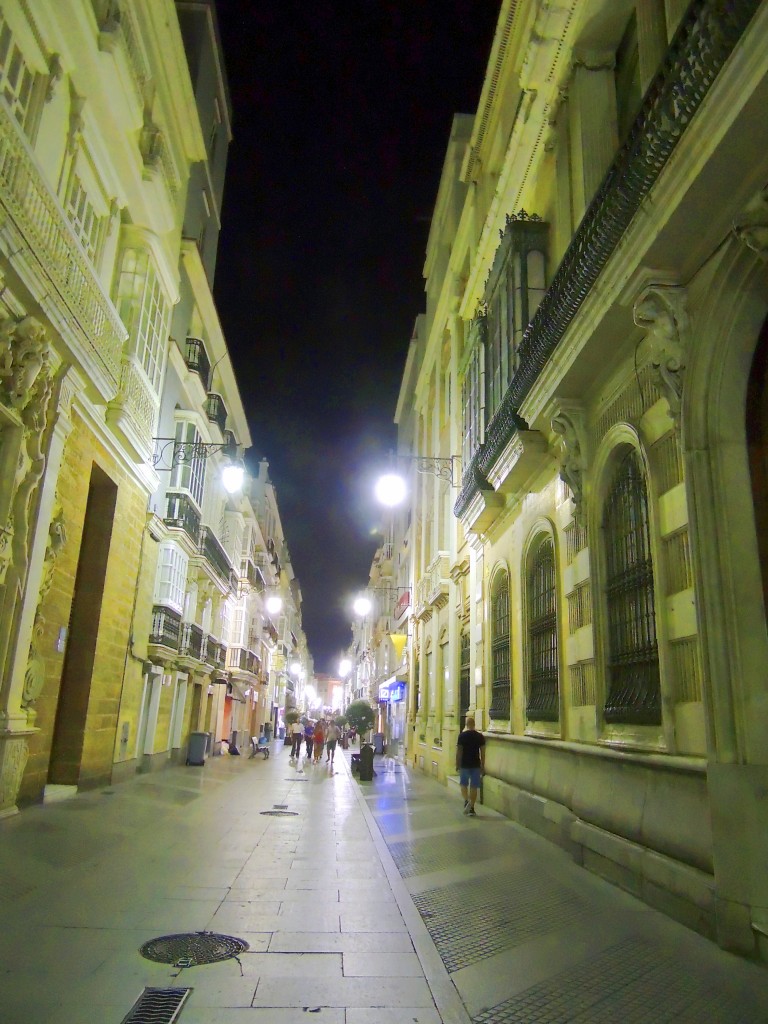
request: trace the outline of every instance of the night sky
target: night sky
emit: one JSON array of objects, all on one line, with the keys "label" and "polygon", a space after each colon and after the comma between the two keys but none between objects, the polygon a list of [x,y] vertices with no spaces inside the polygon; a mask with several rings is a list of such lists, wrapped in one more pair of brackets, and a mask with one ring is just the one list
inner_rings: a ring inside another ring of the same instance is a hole
[{"label": "night sky", "polygon": [[317,671],[335,673],[340,653],[350,640],[349,598],[366,585],[382,516],[371,496],[372,478],[395,445],[394,412],[414,319],[425,307],[422,272],[429,226],[453,114],[476,111],[499,9],[495,0],[218,0],[218,12],[233,108],[233,125],[214,292],[254,440],[248,459],[267,457],[294,569],[303,590],[303,623]]}]

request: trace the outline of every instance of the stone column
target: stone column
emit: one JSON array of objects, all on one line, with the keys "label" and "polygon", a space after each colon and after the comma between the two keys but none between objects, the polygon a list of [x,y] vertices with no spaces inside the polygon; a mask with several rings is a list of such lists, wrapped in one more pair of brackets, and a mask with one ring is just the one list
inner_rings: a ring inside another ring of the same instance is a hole
[{"label": "stone column", "polygon": [[572,157],[573,211],[574,225],[579,223],[616,153],[618,130],[613,56],[589,55],[576,63],[569,91],[569,123]]}]

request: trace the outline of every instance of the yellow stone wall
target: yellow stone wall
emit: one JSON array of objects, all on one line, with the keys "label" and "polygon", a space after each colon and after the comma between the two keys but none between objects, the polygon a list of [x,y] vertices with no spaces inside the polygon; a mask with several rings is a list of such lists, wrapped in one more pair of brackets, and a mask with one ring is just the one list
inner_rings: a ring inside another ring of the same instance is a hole
[{"label": "yellow stone wall", "polygon": [[87,697],[87,714],[78,785],[107,784],[110,780],[121,696],[128,707],[139,701],[141,692],[141,653],[146,650],[147,624],[147,582],[154,579],[155,544],[147,540],[141,570],[142,582],[133,625],[136,642],[133,655],[128,649],[147,504],[147,493],[120,467],[79,415],[73,412],[73,429],[65,445],[56,492],[66,531],[66,542],[55,563],[52,584],[40,610],[45,620],[39,646],[46,663],[46,684],[36,706],[38,733],[30,738],[30,756],[20,792],[20,801],[29,802],[40,798],[47,779],[62,673],[67,653],[55,650],[60,629],[69,625],[92,468],[95,463],[118,488],[90,693]]}]

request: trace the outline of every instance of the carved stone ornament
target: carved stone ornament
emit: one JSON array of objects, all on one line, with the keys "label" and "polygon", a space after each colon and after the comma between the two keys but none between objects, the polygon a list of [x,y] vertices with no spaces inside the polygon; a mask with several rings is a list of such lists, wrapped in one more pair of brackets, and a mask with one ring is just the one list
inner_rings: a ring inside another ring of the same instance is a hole
[{"label": "carved stone ornament", "polygon": [[656,375],[656,383],[668,401],[670,412],[674,420],[678,421],[681,406],[685,365],[685,351],[689,334],[689,322],[686,307],[687,291],[677,286],[653,284],[647,287],[635,302],[633,313],[634,323],[647,331],[647,355]]},{"label": "carved stone ornament", "polygon": [[768,189],[761,192],[750,201],[740,215],[734,219],[733,230],[735,235],[745,246],[754,252],[763,260],[768,260]]},{"label": "carved stone ornament", "polygon": [[14,409],[21,411],[32,401],[34,384],[43,367],[48,365],[50,348],[44,326],[33,317],[28,316],[19,321],[12,318],[0,321],[0,400]]},{"label": "carved stone ornament", "polygon": [[561,409],[551,417],[551,426],[558,439],[557,445],[560,458],[560,477],[571,491],[574,507],[574,517],[577,523],[582,524],[584,513],[583,492],[585,460],[579,433],[575,420],[575,415],[565,410]]},{"label": "carved stone ornament", "polygon": [[46,597],[52,585],[56,560],[66,543],[66,530],[63,513],[59,505],[51,522],[44,560],[43,576],[40,587],[38,604],[25,674],[20,706],[27,712],[28,724],[32,725],[36,716],[34,705],[42,692],[45,680],[45,661],[40,651],[41,643],[46,622],[42,609]]}]

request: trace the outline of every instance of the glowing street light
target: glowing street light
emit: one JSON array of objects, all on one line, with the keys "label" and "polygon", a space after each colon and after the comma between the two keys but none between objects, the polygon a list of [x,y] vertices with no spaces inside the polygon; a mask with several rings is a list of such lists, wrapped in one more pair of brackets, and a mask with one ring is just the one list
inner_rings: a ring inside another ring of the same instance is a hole
[{"label": "glowing street light", "polygon": [[266,610],[271,615],[277,614],[282,610],[283,604],[283,600],[279,595],[273,594],[266,599]]},{"label": "glowing street light", "polygon": [[372,607],[371,599],[363,595],[359,595],[355,600],[353,604],[353,609],[356,615],[363,618],[369,614]]}]

